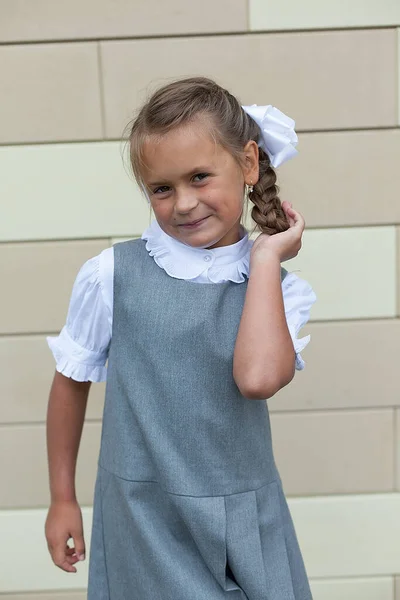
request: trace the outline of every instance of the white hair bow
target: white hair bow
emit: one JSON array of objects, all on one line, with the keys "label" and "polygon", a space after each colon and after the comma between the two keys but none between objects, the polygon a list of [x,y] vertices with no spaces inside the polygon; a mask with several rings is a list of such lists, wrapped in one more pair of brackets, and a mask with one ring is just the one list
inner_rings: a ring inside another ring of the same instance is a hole
[{"label": "white hair bow", "polygon": [[298,152],[295,148],[298,142],[298,138],[294,129],[295,125],[295,121],[271,105],[261,106],[255,104],[250,106],[242,106],[243,110],[256,122],[261,131],[261,138],[257,145],[264,150],[268,155],[272,166],[277,167],[286,161],[295,156]]}]

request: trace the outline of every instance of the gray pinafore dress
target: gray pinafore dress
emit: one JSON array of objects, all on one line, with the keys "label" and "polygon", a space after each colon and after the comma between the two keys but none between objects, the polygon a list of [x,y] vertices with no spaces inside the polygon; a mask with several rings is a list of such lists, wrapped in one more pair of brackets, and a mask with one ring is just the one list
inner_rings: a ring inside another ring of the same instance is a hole
[{"label": "gray pinafore dress", "polygon": [[146,249],[144,240],[137,239],[115,244],[113,330],[110,348],[100,450],[94,500],[89,571],[88,600],[308,600],[312,598],[301,553],[274,459],[267,403],[263,400],[249,400],[242,396],[233,378],[233,352],[248,281],[204,284],[173,278],[157,265]]}]

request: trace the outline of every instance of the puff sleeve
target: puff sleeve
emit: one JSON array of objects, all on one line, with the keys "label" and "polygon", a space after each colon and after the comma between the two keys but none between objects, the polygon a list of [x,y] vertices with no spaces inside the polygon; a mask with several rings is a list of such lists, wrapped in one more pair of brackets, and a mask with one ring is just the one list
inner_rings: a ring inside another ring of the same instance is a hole
[{"label": "puff sleeve", "polygon": [[112,324],[112,309],[109,305],[103,286],[102,275],[107,268],[107,264],[113,265],[112,257],[113,248],[108,248],[100,254],[88,260],[81,268],[75,280],[72,290],[66,322],[58,336],[47,337],[47,343],[56,361],[56,368],[60,373],[77,381],[87,381],[98,382],[106,380],[106,365],[111,338]]},{"label": "puff sleeve", "polygon": [[296,361],[295,365],[297,370],[304,370],[305,363],[301,356],[302,350],[306,347],[310,340],[310,335],[306,336],[302,338],[298,338],[299,331],[309,320],[311,307],[316,300],[316,296],[310,284],[293,273],[287,273],[282,282],[282,291],[286,318],[289,331],[292,338],[296,356]]}]

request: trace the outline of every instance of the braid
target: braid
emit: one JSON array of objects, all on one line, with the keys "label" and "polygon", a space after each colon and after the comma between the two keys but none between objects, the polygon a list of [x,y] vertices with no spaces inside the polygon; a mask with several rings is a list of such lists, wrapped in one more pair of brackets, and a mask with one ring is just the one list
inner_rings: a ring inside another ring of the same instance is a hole
[{"label": "braid", "polygon": [[276,175],[275,171],[271,165],[268,155],[259,147],[259,179],[253,190],[249,195],[249,199],[256,205],[252,209],[251,216],[262,233],[265,233],[270,235],[285,231],[290,227],[281,205],[281,202],[278,195],[279,189],[276,183]]}]

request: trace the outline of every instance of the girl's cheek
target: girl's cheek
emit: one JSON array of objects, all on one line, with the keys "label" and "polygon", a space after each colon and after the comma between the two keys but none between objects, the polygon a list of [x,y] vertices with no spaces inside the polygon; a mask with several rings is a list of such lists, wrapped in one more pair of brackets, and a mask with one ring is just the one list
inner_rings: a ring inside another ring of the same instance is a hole
[{"label": "girl's cheek", "polygon": [[152,205],[153,210],[159,214],[167,214],[170,209],[172,205],[173,204],[166,199],[155,199],[157,200],[153,200]]},{"label": "girl's cheek", "polygon": [[223,190],[209,188],[205,192],[203,196],[203,201],[214,208],[217,207],[221,199],[223,192]]}]

